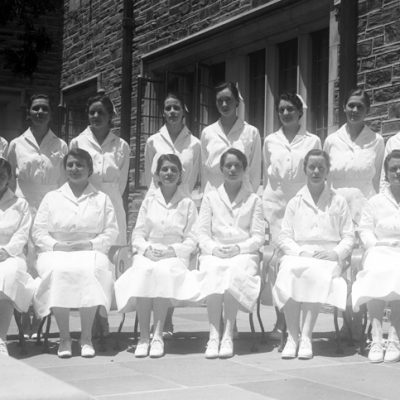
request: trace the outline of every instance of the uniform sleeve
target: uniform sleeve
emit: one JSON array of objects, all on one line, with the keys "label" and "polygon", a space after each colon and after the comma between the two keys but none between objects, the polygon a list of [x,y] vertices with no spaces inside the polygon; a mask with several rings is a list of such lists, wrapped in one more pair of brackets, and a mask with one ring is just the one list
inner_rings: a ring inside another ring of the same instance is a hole
[{"label": "uniform sleeve", "polygon": [[49,216],[50,212],[51,198],[48,193],[43,199],[37,211],[32,230],[32,236],[35,246],[39,248],[40,252],[53,251],[54,245],[58,242],[49,233],[48,229],[49,225]]},{"label": "uniform sleeve", "polygon": [[[380,192],[381,192],[386,188],[389,186],[389,185],[386,179],[386,176],[384,168],[384,162],[382,162],[381,174],[380,179]],[[386,144],[383,157],[383,160],[385,160],[386,156],[393,150],[392,147],[392,141],[390,137]]]},{"label": "uniform sleeve", "polygon": [[29,234],[32,222],[32,219],[28,204],[25,200],[19,199],[21,205],[19,210],[21,217],[17,229],[11,238],[7,245],[1,247],[11,256],[14,257],[23,254],[24,246],[28,243]]},{"label": "uniform sleeve", "polygon": [[249,172],[250,180],[254,193],[257,193],[260,185],[261,177],[262,160],[261,141],[260,135],[257,128],[253,128],[255,132],[253,137],[252,150],[250,155],[249,164]]},{"label": "uniform sleeve", "polygon": [[0,137],[2,147],[0,155],[1,157],[5,158],[7,157],[8,149],[8,143],[6,139],[2,137]]},{"label": "uniform sleeve", "polygon": [[375,221],[373,208],[370,202],[368,202],[363,209],[360,221],[359,228],[359,233],[362,244],[367,249],[376,245],[378,240],[374,233],[375,229]]},{"label": "uniform sleeve", "polygon": [[[58,183],[58,187],[60,187],[67,181],[66,172],[64,166],[64,162],[65,161],[61,160],[60,165],[60,169]],[[64,158],[68,152],[68,147],[66,143],[64,142],[62,142],[62,148],[61,150]]]},{"label": "uniform sleeve", "polygon": [[203,254],[207,255],[211,255],[215,247],[219,245],[212,237],[212,229],[211,231],[212,223],[212,215],[213,213],[209,196],[205,195],[203,198],[200,210],[199,217],[197,221],[196,230],[200,248]]},{"label": "uniform sleeve", "polygon": [[195,251],[197,243],[196,236],[194,230],[195,223],[197,219],[197,210],[195,205],[193,201],[188,202],[187,217],[187,221],[183,231],[183,241],[180,243],[176,243],[171,245],[175,252],[178,257],[188,259],[193,252]]},{"label": "uniform sleeve", "polygon": [[145,185],[149,188],[151,184],[153,178],[152,167],[153,160],[156,153],[151,138],[149,138],[146,142],[145,146],[144,157],[145,181]]},{"label": "uniform sleeve", "polygon": [[352,250],[354,246],[354,228],[350,211],[345,200],[343,198],[340,215],[340,233],[341,239],[339,243],[335,246],[334,250],[338,255],[339,260],[342,261],[346,259],[350,255]]},{"label": "uniform sleeve", "polygon": [[104,212],[103,231],[94,238],[90,240],[93,250],[97,250],[106,254],[107,254],[110,248],[116,241],[118,237],[119,232],[114,208],[110,198],[106,195],[104,206]]},{"label": "uniform sleeve", "polygon": [[270,156],[268,149],[268,145],[267,136],[264,141],[263,150],[263,185],[264,189],[265,189],[268,183],[268,170],[270,166],[271,163]]},{"label": "uniform sleeve", "polygon": [[279,248],[283,251],[285,255],[293,255],[297,256],[301,254],[302,249],[300,245],[298,245],[294,239],[295,236],[294,231],[293,224],[297,206],[296,197],[288,202],[282,222],[282,228],[278,237],[278,244]]},{"label": "uniform sleeve", "polygon": [[249,233],[250,237],[246,240],[238,244],[241,254],[245,254],[254,253],[259,250],[264,243],[265,239],[265,225],[264,221],[263,212],[262,201],[257,197],[255,200],[253,211],[251,217],[250,231]]},{"label": "uniform sleeve", "polygon": [[201,161],[200,172],[201,188],[201,192],[203,192],[207,182],[206,181],[205,167],[208,157],[206,134],[204,130],[203,129],[201,136],[200,143],[201,141]]},{"label": "uniform sleeve", "polygon": [[14,141],[12,141],[8,147],[7,155],[6,157],[11,166],[12,174],[12,176],[9,183],[9,186],[12,191],[15,191],[16,187],[16,173],[17,165],[16,154],[16,150],[15,148],[16,146]]},{"label": "uniform sleeve", "polygon": [[376,150],[375,165],[375,175],[373,178],[373,185],[375,189],[376,193],[379,193],[381,182],[381,177],[382,167],[384,156],[385,149],[384,142],[383,138],[380,136]]},{"label": "uniform sleeve", "polygon": [[196,141],[195,145],[193,147],[193,162],[191,175],[188,182],[190,193],[194,188],[199,178],[200,173],[201,169],[201,146],[200,142]]},{"label": "uniform sleeve", "polygon": [[130,149],[128,144],[124,141],[122,141],[123,145],[122,147],[123,155],[123,162],[120,168],[120,172],[119,187],[121,196],[124,192],[127,184],[129,171],[130,157]]},{"label": "uniform sleeve", "polygon": [[133,250],[135,250],[140,254],[144,254],[150,243],[147,240],[149,233],[150,228],[146,222],[146,219],[148,211],[148,206],[149,198],[147,197],[143,202],[140,208],[138,216],[135,227],[132,233],[132,246]]}]

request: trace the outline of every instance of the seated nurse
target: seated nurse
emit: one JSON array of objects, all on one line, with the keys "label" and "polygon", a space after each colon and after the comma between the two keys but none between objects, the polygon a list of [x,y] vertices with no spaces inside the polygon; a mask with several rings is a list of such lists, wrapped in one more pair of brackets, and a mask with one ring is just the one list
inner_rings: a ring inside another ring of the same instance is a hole
[{"label": "seated nurse", "polygon": [[329,156],[323,150],[315,149],[308,152],[304,160],[304,167],[307,183],[288,203],[282,223],[282,229],[278,239],[278,245],[283,253],[276,282],[273,288],[273,297],[276,305],[284,311],[288,332],[287,342],[281,355],[285,359],[295,358],[308,359],[313,358],[312,343],[312,334],[318,315],[321,303],[330,304],[344,310],[346,306],[347,290],[346,282],[340,276],[342,263],[351,252],[354,242],[354,234],[351,216],[345,199],[333,191],[326,183],[330,167]]},{"label": "seated nurse", "polygon": [[33,241],[39,252],[36,268],[41,281],[34,298],[36,313],[42,318],[53,312],[60,331],[60,341],[58,352],[60,358],[71,357],[71,340],[69,326],[69,312],[71,308],[79,308],[81,321],[81,357],[95,357],[91,334],[93,322],[97,307],[101,306],[109,311],[113,289],[113,282],[111,266],[107,256],[110,246],[115,243],[118,233],[116,218],[112,202],[106,194],[96,189],[87,181],[93,170],[91,155],[83,149],[76,148],[69,151],[63,162],[68,181],[58,189],[47,193],[39,206],[32,230]]},{"label": "seated nurse", "polygon": [[27,267],[24,252],[24,248],[27,244],[32,220],[28,204],[25,199],[17,197],[8,187],[12,174],[11,164],[4,159],[0,157],[0,355],[8,355],[6,341],[6,337],[10,324],[14,308],[25,313],[28,309],[32,299],[34,291],[33,279],[27,272]]},{"label": "seated nurse", "polygon": [[[135,228],[132,235],[132,246],[138,253],[133,259],[132,266],[115,283],[116,300],[119,312],[128,312],[137,309],[140,331],[140,339],[135,351],[135,357],[145,357],[149,355],[154,358],[163,356],[164,352],[163,330],[167,311],[171,304],[171,300],[196,300],[199,294],[196,271],[189,272],[188,268],[190,255],[196,248],[197,242],[193,233],[192,229],[197,217],[196,207],[185,189],[181,187],[182,165],[178,156],[174,154],[163,154],[158,158],[155,173],[157,188],[147,195],[141,206]],[[150,325],[151,311],[154,317],[154,327],[153,338],[150,343]]]},{"label": "seated nurse", "polygon": [[[372,326],[372,342],[368,357],[371,362],[395,362],[400,360],[400,345],[399,341],[400,329],[400,224],[400,150],[394,150],[385,157],[384,170],[387,182],[382,191],[368,200],[368,204],[363,210],[359,227],[360,238],[366,251],[363,263],[363,269],[358,274],[352,289],[353,308],[357,311],[361,305],[366,303]],[[391,306],[391,325],[386,346],[384,346],[382,327],[382,319],[387,301]]]},{"label": "seated nurse", "polygon": [[[220,167],[224,181],[217,189],[210,190],[204,195],[199,215],[197,230],[201,252],[199,269],[203,275],[200,291],[203,296],[207,298],[207,306],[210,329],[209,339],[205,354],[205,358],[227,358],[232,357],[234,353],[232,337],[234,325],[239,308],[251,313],[256,303],[260,288],[260,279],[258,275],[259,265],[259,249],[264,244],[265,232],[262,204],[261,199],[254,193],[249,183],[245,183],[244,177],[247,166],[246,156],[239,149],[231,148],[223,153],[220,158]],[[220,344],[220,324],[222,314],[224,318],[224,330]]]}]

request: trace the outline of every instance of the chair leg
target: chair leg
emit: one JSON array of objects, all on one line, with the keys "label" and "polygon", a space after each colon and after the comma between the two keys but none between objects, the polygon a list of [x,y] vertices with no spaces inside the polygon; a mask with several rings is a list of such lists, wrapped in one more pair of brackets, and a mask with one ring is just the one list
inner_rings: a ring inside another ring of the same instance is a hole
[{"label": "chair leg", "polygon": [[334,307],[334,321],[335,331],[336,349],[336,353],[339,354],[343,354],[344,351],[343,350],[342,344],[340,331],[338,321],[338,311],[337,307]]},{"label": "chair leg", "polygon": [[[360,355],[364,355],[365,354],[366,342],[366,330],[368,322],[368,315],[366,306],[365,304],[361,306],[361,308],[363,313],[363,317],[362,330],[360,337],[360,346],[359,353]],[[369,332],[367,335],[368,336]]]},{"label": "chair leg", "polygon": [[285,318],[283,318],[283,322],[281,338],[279,347],[278,348],[278,352],[282,352],[286,344],[287,338],[287,327]]},{"label": "chair leg", "polygon": [[137,342],[139,337],[139,329],[138,316],[136,312],[134,327],[134,341]]},{"label": "chair leg", "polygon": [[43,329],[44,323],[45,325],[46,319],[48,317],[43,317],[45,318],[42,318],[38,326],[37,332],[36,343],[35,341],[36,346],[39,346],[41,344],[41,340]]},{"label": "chair leg", "polygon": [[352,318],[352,311],[346,309],[346,310],[342,312],[343,322],[343,324],[346,330],[348,335],[348,339],[347,342],[349,346],[354,346],[353,333],[352,325],[353,327]]},{"label": "chair leg", "polygon": [[114,350],[119,351],[121,350],[119,339],[119,337],[123,327],[125,321],[126,315],[127,314],[123,313],[121,319],[121,321],[118,328],[117,333],[115,337],[114,348]]},{"label": "chair leg", "polygon": [[257,318],[260,326],[261,332],[261,343],[263,344],[267,344],[267,340],[264,327],[261,316],[261,304],[260,297],[257,302]]},{"label": "chair leg", "polygon": [[50,314],[42,320],[45,321],[43,320],[47,319],[46,329],[44,335],[43,349],[43,353],[48,353],[50,352],[49,347],[49,340],[48,342],[50,332],[51,320],[51,314]]},{"label": "chair leg", "polygon": [[14,308],[14,318],[16,322],[18,329],[19,344],[21,349],[20,352],[21,355],[25,355],[27,354],[26,343],[24,335],[24,331],[22,323],[22,314],[16,310]]},{"label": "chair leg", "polygon": [[251,330],[252,338],[251,352],[257,352],[258,350],[256,335],[254,323],[253,318],[253,313],[250,313],[249,316],[249,322]]}]

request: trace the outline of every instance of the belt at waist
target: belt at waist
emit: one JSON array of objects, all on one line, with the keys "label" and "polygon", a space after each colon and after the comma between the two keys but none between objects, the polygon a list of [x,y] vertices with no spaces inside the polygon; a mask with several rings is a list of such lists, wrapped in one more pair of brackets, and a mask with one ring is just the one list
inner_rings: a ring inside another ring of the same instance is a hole
[{"label": "belt at waist", "polygon": [[78,232],[51,232],[50,235],[55,239],[58,241],[78,241],[89,240],[94,238],[98,235],[96,233]]}]

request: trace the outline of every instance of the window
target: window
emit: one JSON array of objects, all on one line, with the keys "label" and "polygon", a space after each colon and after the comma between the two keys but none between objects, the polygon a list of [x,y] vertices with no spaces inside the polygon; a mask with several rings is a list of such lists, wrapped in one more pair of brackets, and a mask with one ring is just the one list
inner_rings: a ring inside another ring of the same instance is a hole
[{"label": "window", "polygon": [[5,88],[0,88],[0,136],[4,137],[9,142],[20,134],[21,134],[25,127],[25,114],[24,95],[23,91]]},{"label": "window", "polygon": [[279,68],[278,70],[279,76],[278,80],[279,84],[278,89],[279,94],[285,92],[297,92],[298,84],[297,86],[298,78],[298,42],[297,38],[279,44],[278,47]]}]

